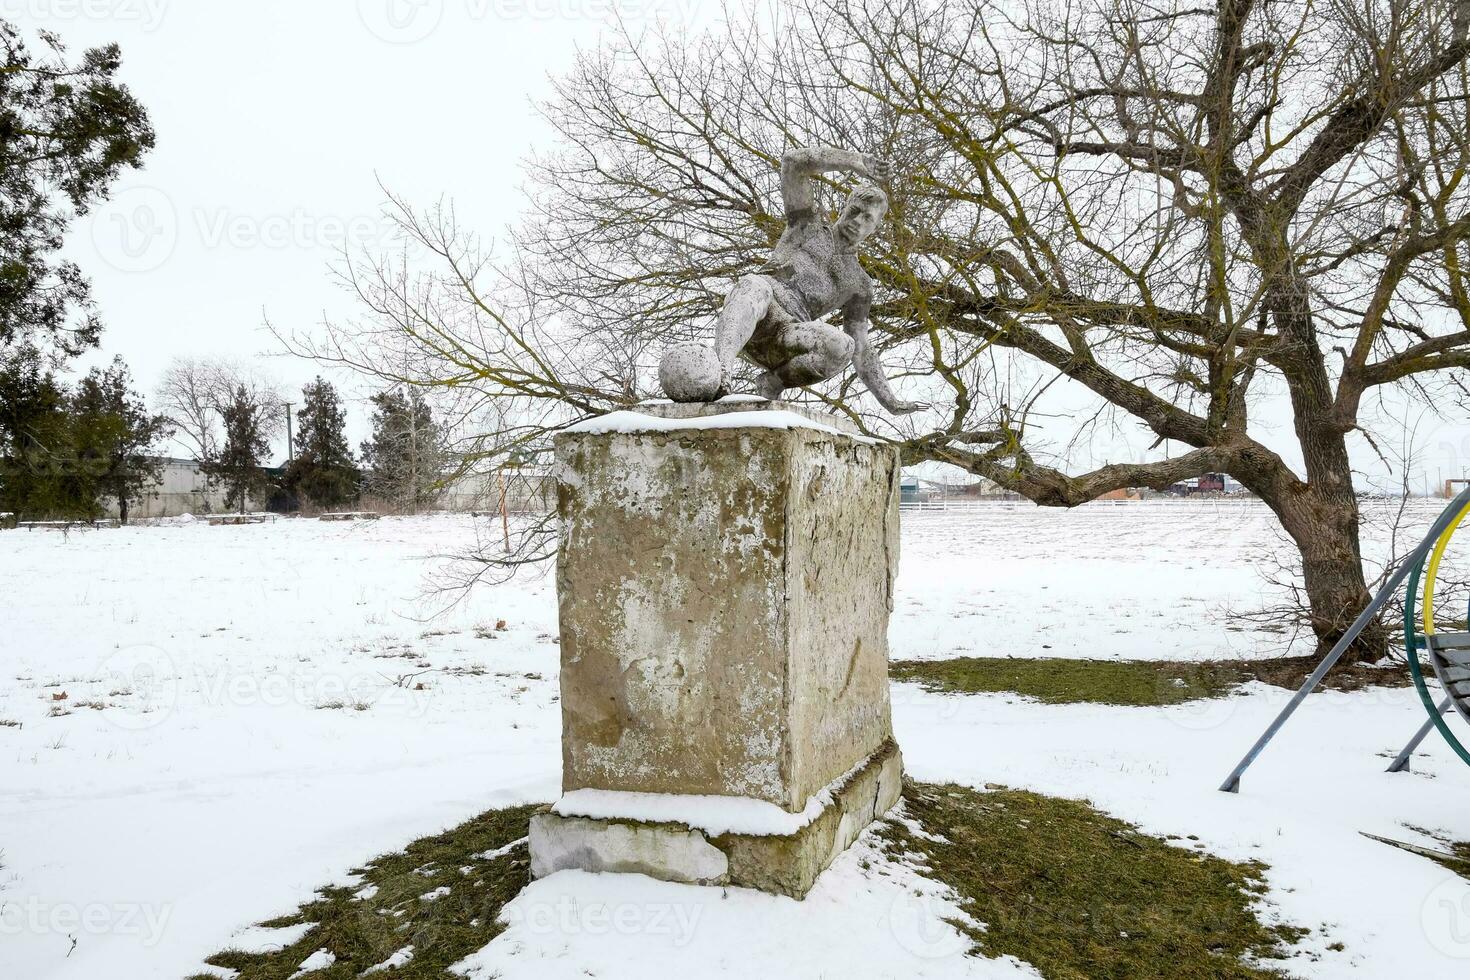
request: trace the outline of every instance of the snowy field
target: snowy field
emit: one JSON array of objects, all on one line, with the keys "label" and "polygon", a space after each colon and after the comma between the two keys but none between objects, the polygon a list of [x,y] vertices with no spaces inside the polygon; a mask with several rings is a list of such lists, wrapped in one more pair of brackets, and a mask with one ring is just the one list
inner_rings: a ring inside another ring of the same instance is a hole
[{"label": "snowy field", "polygon": [[[219,948],[259,938],[239,930],[295,905],[360,862],[498,805],[556,798],[560,764],[554,581],[547,575],[482,589],[441,614],[425,588],[446,555],[475,540],[470,517],[423,517],[354,524],[289,521],[246,527],[169,526],[83,532],[0,532],[0,978],[178,979]],[[1213,853],[1271,864],[1266,912],[1314,929],[1287,970],[1306,977],[1459,976],[1470,958],[1470,884],[1425,859],[1366,839],[1359,831],[1432,845],[1416,828],[1470,841],[1470,773],[1432,738],[1412,774],[1384,775],[1387,759],[1424,717],[1410,689],[1315,695],[1233,797],[1213,789],[1288,694],[1256,684],[1233,698],[1163,709],[1040,705],[1007,695],[948,697],[897,684],[894,721],[909,772],[920,780],[995,783],[1082,798],[1155,834],[1195,835]],[[1062,513],[1021,504],[905,516],[899,602],[891,630],[895,658],[1026,655],[1204,660],[1288,652],[1284,635],[1228,628],[1221,614],[1276,601],[1263,579],[1282,550],[1268,512],[1252,504],[1093,506]],[[689,976],[1034,977],[1024,964],[964,958],[944,889],[884,861],[863,841],[835,864],[804,903],[748,892],[564,873],[533,884],[507,910],[512,927],[463,966],[477,977]],[[626,914],[589,916],[601,902]]]}]

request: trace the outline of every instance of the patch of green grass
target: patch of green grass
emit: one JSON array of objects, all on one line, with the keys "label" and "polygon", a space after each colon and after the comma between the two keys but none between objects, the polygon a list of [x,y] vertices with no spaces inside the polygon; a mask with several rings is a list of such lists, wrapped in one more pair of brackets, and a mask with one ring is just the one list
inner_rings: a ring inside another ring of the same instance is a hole
[{"label": "patch of green grass", "polygon": [[1137,661],[1106,661],[1038,658],[959,658],[933,661],[896,661],[889,666],[892,679],[918,682],[928,690],[950,693],[979,693],[1012,692],[1050,704],[1086,702],[1130,706],[1158,706],[1223,696],[1253,676],[1241,666],[1228,664]]},{"label": "patch of green grass", "polygon": [[[337,959],[331,967],[310,973],[312,980],[347,980],[382,962],[406,946],[414,946],[413,959],[384,975],[400,980],[457,980],[446,968],[487,944],[504,929],[496,920],[499,912],[529,881],[529,860],[523,843],[492,859],[483,857],[525,837],[535,805],[489,811],[442,834],[417,840],[400,852],[385,855],[352,872],[363,880],[355,886],[326,888],[296,912],[260,924],[272,928],[311,923],[312,927],[295,943],[277,952],[257,953],[226,949],[206,959],[207,964],[239,971],[238,980],[287,980],[314,951],[326,947]],[[370,898],[355,897],[369,886],[378,889]],[[216,979],[207,974],[197,974],[189,980]],[[428,897],[443,887],[450,890],[437,897]]]},{"label": "patch of green grass", "polygon": [[[886,822],[879,831],[891,856],[922,865],[925,874],[954,888],[964,911],[984,928],[957,921],[978,956],[1014,956],[1036,966],[1049,980],[1172,980],[1179,977],[1208,977],[1214,980],[1263,980],[1281,975],[1259,964],[1281,956],[1306,931],[1261,923],[1252,909],[1264,889],[1261,863],[1234,863],[1165,842],[1079,802],[1012,790],[981,792],[964,787],[911,784],[905,786],[906,813],[923,827],[922,835],[900,822]],[[324,889],[293,913],[260,923],[264,927],[311,926],[298,941],[275,953],[220,950],[205,962],[237,971],[239,980],[286,980],[318,949],[326,948],[337,958],[331,966],[311,974],[312,980],[348,980],[412,944],[414,958],[384,975],[400,980],[458,980],[446,969],[487,944],[502,931],[497,914],[530,880],[524,839],[535,805],[492,811],[356,869],[358,884]],[[218,980],[202,972],[188,980]]]},{"label": "patch of green grass", "polygon": [[1421,849],[1375,836],[1371,838],[1383,843],[1396,845],[1411,853],[1416,853],[1453,872],[1470,881],[1470,842],[1452,840],[1443,833],[1413,824],[1404,824],[1408,829],[1437,841],[1443,848],[1437,853],[1433,847]]},{"label": "patch of green grass", "polygon": [[1463,878],[1470,880],[1470,843],[1464,842],[1451,842],[1450,847],[1453,857],[1439,858],[1434,859],[1436,863]]},{"label": "patch of green grass", "polygon": [[908,784],[905,788],[906,810],[934,840],[889,821],[881,832],[892,855],[919,859],[927,874],[957,891],[963,910],[984,928],[958,921],[954,924],[974,941],[973,953],[993,957],[1012,955],[1034,965],[1048,980],[1172,980],[1187,977],[1239,980],[1281,977],[1281,973],[1251,964],[1287,956],[1286,945],[1298,941],[1307,930],[1262,924],[1251,909],[1265,889],[1260,862],[1236,863],[1167,843],[1079,802],[1012,790],[984,792],[952,785]]}]

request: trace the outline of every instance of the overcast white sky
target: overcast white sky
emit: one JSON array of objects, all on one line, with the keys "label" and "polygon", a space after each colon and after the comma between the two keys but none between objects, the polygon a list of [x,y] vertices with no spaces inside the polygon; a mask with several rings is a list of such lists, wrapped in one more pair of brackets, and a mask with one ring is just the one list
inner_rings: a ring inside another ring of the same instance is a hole
[{"label": "overcast white sky", "polygon": [[[159,140],[143,171],[125,176],[111,202],[73,228],[67,248],[91,277],[105,323],[102,352],[83,364],[121,353],[148,394],[173,356],[222,355],[257,360],[295,391],[318,370],[311,364],[276,356],[264,317],[286,328],[311,327],[326,313],[350,313],[352,306],[326,273],[344,239],[357,246],[385,240],[379,181],[418,205],[451,196],[465,225],[496,237],[521,211],[521,160],[551,137],[531,106],[549,92],[548,78],[568,70],[578,47],[595,46],[618,16],[635,28],[658,18],[694,32],[721,16],[719,0],[250,0],[0,0],[0,15],[28,29],[54,29],[74,49],[116,40],[124,51],[123,78],[150,111]],[[1463,475],[1470,460],[1470,426],[1423,417],[1414,435],[1420,457],[1412,483],[1418,490],[1443,476]],[[1141,457],[1148,440],[1125,431],[1100,439],[1078,453],[1079,466]],[[1288,415],[1279,408],[1261,413],[1264,439],[1295,461]],[[1361,439],[1355,456],[1371,484],[1391,482]],[[348,407],[354,443],[366,434],[367,408],[358,401]],[[343,392],[358,397],[365,392],[347,377]],[[1403,433],[1402,422],[1379,431]]]},{"label": "overcast white sky", "polygon": [[[311,327],[328,311],[350,311],[346,297],[328,280],[327,267],[345,238],[355,245],[386,241],[378,180],[416,204],[452,196],[467,226],[496,237],[520,212],[520,164],[532,146],[549,139],[531,104],[549,92],[548,77],[568,70],[578,47],[594,47],[618,15],[635,26],[656,17],[693,27],[718,4],[691,0],[253,0],[0,0],[0,15],[29,29],[57,31],[76,55],[86,46],[117,40],[123,49],[123,78],[150,112],[158,141],[143,170],[124,176],[110,202],[74,227],[67,248],[90,276],[105,324],[101,351],[83,365],[121,353],[148,394],[172,357],[215,354],[257,359],[296,390],[317,371],[313,365],[274,356],[264,316],[284,327]],[[367,409],[351,405],[354,440],[365,433]]]}]

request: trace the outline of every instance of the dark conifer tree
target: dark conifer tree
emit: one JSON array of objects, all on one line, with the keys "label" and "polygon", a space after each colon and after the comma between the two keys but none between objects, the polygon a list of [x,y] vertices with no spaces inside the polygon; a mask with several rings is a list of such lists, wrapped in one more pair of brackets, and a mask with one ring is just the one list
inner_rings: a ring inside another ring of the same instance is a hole
[{"label": "dark conifer tree", "polygon": [[78,489],[90,500],[94,517],[103,498],[117,501],[120,522],[127,524],[131,504],[139,500],[159,483],[162,461],[156,453],[157,444],[171,432],[166,417],[148,413],[142,396],[132,388],[130,373],[121,358],[116,358],[107,369],[93,368],[77,387],[70,400],[71,424],[78,478],[85,484]]},{"label": "dark conifer tree", "polygon": [[299,415],[299,432],[296,442],[296,455],[287,469],[286,485],[291,492],[310,504],[324,508],[337,507],[355,500],[359,490],[360,474],[348,444],[345,429],[345,412],[334,386],[319,377],[303,388],[303,406]]},{"label": "dark conifer tree", "polygon": [[220,409],[224,437],[219,448],[200,467],[212,479],[218,479],[225,487],[227,506],[236,507],[243,513],[251,496],[261,494],[268,482],[262,467],[269,451],[269,445],[262,433],[262,409],[243,384],[236,388],[231,400]]},{"label": "dark conifer tree", "polygon": [[9,512],[28,520],[76,512],[82,502],[73,497],[74,487],[62,479],[74,455],[67,409],[67,394],[34,345],[24,344],[0,357],[0,512]]},{"label": "dark conifer tree", "polygon": [[137,167],[155,139],[145,110],[115,78],[121,59],[117,45],[88,49],[77,62],[68,61],[63,44],[52,34],[40,31],[37,52],[27,46],[15,25],[0,20],[0,49],[6,62],[0,72],[0,352],[26,338],[49,339],[58,353],[72,355],[96,344],[101,325],[90,300],[89,284],[78,265],[58,258],[68,224],[102,200],[123,169]]}]

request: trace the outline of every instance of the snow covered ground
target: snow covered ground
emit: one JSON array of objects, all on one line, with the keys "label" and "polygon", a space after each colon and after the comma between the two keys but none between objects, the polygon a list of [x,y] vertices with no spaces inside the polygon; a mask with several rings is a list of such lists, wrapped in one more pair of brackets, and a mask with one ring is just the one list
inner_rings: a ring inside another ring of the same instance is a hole
[{"label": "snow covered ground", "polygon": [[[477,534],[470,517],[419,517],[356,524],[288,521],[246,527],[166,526],[87,532],[0,532],[0,978],[179,978],[253,922],[284,912],[361,861],[500,804],[556,798],[559,780],[554,581],[544,576],[481,589],[437,617],[424,588],[445,554],[464,548]],[[897,684],[894,721],[909,771],[921,780],[996,783],[1083,798],[1152,832],[1196,836],[1211,852],[1270,863],[1270,912],[1315,929],[1291,971],[1313,977],[1449,976],[1470,960],[1470,884],[1424,859],[1367,839],[1359,831],[1430,844],[1414,827],[1470,841],[1470,773],[1433,739],[1411,775],[1383,775],[1386,759],[1423,719],[1411,690],[1315,695],[1233,797],[1213,788],[1288,694],[1259,685],[1227,700],[1156,709],[1037,705],[1012,696],[945,697]],[[1022,504],[906,515],[893,656],[1026,655],[1199,659],[1286,652],[1282,635],[1227,629],[1218,613],[1272,602],[1261,575],[1282,551],[1268,513],[1254,504],[1100,505],[1059,513]],[[531,885],[508,910],[511,928],[465,966],[481,977],[716,975],[811,976],[820,964],[837,976],[1007,977],[1033,975],[1025,964],[965,959],[943,890],[857,846],[838,861],[806,902],[614,877],[562,874]]]}]

